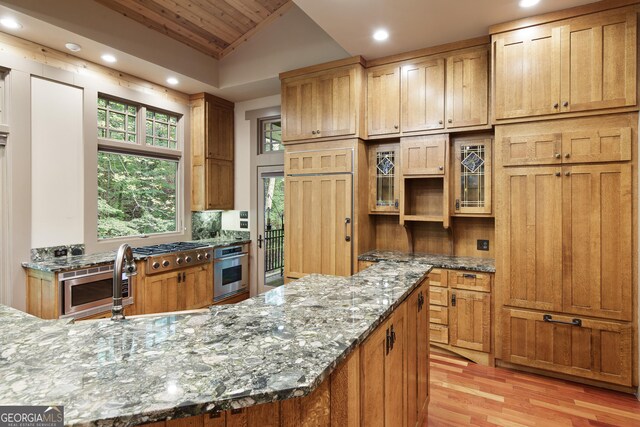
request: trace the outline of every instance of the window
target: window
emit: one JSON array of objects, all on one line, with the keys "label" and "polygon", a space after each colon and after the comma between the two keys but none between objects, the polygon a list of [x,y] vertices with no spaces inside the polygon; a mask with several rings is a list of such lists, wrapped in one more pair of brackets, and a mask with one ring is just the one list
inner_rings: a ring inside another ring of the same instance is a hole
[{"label": "window", "polygon": [[153,146],[173,148],[177,148],[177,129],[178,117],[170,114],[154,111],[148,109],[146,113],[146,143]]},{"label": "window", "polygon": [[[173,232],[177,232],[179,228],[180,164],[182,153],[179,142],[179,130],[180,116],[124,101],[116,100],[100,95],[98,99],[98,208],[97,229],[98,239],[105,239]],[[138,118],[145,118],[145,126],[135,126]]]},{"label": "window", "polygon": [[279,115],[278,117],[259,119],[259,126],[260,130],[259,153],[262,154],[272,152],[283,151],[284,147],[282,141],[281,119]]},{"label": "window", "polygon": [[136,142],[136,131],[137,107],[126,103],[100,97],[98,99],[98,137],[118,141]]}]

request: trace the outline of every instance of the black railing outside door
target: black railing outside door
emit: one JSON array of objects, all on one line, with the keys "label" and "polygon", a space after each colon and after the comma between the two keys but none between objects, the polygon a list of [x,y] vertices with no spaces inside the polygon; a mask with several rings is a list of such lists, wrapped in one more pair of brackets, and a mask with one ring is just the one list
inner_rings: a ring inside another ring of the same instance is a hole
[{"label": "black railing outside door", "polygon": [[266,273],[280,269],[283,274],[284,260],[284,228],[277,229],[269,229],[264,231],[265,259],[264,266],[265,264],[265,273]]}]

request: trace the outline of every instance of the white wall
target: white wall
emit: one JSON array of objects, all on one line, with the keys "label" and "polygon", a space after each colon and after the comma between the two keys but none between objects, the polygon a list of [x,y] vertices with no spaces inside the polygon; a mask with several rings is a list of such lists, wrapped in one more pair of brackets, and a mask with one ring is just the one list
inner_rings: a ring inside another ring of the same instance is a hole
[{"label": "white wall", "polygon": [[[245,119],[245,112],[253,110],[271,107],[280,106],[281,102],[280,95],[272,96],[236,103],[234,114],[235,150],[234,154],[235,158],[235,210],[250,210],[250,200],[251,186],[256,184],[251,182],[251,168],[250,164],[251,154],[251,144],[257,144],[257,142],[250,137],[250,121]],[[256,223],[252,218],[252,223]]]},{"label": "white wall", "polygon": [[31,81],[31,128],[32,136],[31,175],[32,231],[31,244],[33,248],[70,244],[84,243],[84,204],[83,93],[82,89],[32,76]]}]

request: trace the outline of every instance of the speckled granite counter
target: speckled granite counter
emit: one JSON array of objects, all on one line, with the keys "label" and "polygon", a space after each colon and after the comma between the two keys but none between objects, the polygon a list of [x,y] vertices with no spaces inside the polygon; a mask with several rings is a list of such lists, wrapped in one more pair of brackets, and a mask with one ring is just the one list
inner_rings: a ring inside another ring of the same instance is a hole
[{"label": "speckled granite counter", "polygon": [[[134,425],[149,421],[193,415],[216,409],[236,408],[306,395],[325,380],[335,367],[389,315],[425,277],[432,266],[414,262],[382,262],[350,277],[312,275],[235,305],[213,307],[205,314],[161,316],[133,319],[120,323],[101,321],[72,324],[38,320],[26,315],[17,314],[6,308],[0,310],[2,333],[0,352],[0,405],[18,404],[41,405],[60,404],[65,405],[65,423],[69,425]],[[4,330],[16,331],[7,339]]]},{"label": "speckled granite counter", "polygon": [[[114,261],[115,252],[106,252],[102,253],[64,257],[35,262],[23,262],[22,267],[48,272],[56,272],[93,267],[97,265],[106,264]],[[217,238],[204,240],[192,241],[206,244],[207,246],[216,247],[230,246],[236,244],[249,243],[251,239]],[[134,256],[136,260],[144,260],[148,256],[137,254],[134,252]]]},{"label": "speckled granite counter", "polygon": [[415,261],[431,265],[435,268],[439,268],[474,271],[490,273],[495,273],[495,260],[493,259],[470,257],[452,256],[432,254],[418,253],[413,254],[397,251],[385,251],[373,250],[360,255],[357,260],[375,262],[384,261],[389,261],[402,262]]}]

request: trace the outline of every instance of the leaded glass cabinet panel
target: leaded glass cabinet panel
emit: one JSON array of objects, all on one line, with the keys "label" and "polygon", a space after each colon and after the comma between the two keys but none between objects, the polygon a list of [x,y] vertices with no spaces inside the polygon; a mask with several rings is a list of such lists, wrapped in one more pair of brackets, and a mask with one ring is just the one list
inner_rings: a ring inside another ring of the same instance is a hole
[{"label": "leaded glass cabinet panel", "polygon": [[399,164],[400,159],[399,144],[378,144],[369,146],[370,186],[370,211],[373,213],[389,213],[394,214],[399,213],[399,207],[398,203],[399,199],[399,175],[400,171]]},{"label": "leaded glass cabinet panel", "polygon": [[492,211],[491,195],[492,185],[492,138],[487,136],[458,138],[454,139],[454,153],[453,166],[454,184],[453,211],[454,215],[475,214],[491,215]]}]

